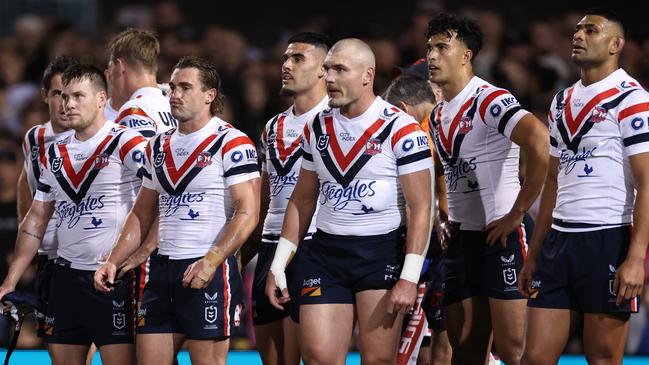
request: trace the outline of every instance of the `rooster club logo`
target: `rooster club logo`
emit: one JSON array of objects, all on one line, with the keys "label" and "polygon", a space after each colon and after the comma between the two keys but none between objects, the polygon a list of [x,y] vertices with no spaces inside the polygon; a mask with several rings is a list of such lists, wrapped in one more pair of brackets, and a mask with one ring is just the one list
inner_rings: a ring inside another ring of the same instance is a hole
[{"label": "rooster club logo", "polygon": [[592,113],[591,120],[594,123],[599,123],[605,120],[607,112],[607,110],[600,106],[598,106],[594,108]]},{"label": "rooster club logo", "polygon": [[197,157],[196,164],[198,167],[203,168],[207,166],[212,164],[212,156],[210,152],[205,151],[200,153]]},{"label": "rooster club logo", "polygon": [[94,165],[94,169],[99,170],[109,165],[109,157],[106,153],[102,153],[95,158]]},{"label": "rooster club logo", "polygon": [[460,121],[459,126],[459,133],[462,134],[466,134],[470,131],[471,131],[473,127],[472,122],[472,118],[468,116],[464,116]]},{"label": "rooster club logo", "polygon": [[378,139],[369,139],[366,144],[366,148],[364,154],[367,155],[375,155],[381,153],[381,141]]}]

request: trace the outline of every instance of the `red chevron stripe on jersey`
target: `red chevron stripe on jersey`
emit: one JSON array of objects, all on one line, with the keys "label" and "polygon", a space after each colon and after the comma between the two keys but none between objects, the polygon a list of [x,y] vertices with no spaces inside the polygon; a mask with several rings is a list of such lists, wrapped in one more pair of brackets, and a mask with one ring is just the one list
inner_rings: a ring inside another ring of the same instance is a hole
[{"label": "red chevron stripe on jersey", "polygon": [[76,172],[73,167],[69,158],[67,148],[65,144],[59,144],[58,147],[60,156],[63,158],[63,167],[66,173],[68,179],[76,189],[81,184],[90,168],[95,162],[98,155],[103,151],[105,146],[116,136],[109,133],[98,146],[95,151],[84,163],[80,171]]},{"label": "red chevron stripe on jersey", "polygon": [[122,119],[130,115],[137,115],[145,117],[151,120],[156,127],[157,129],[157,124],[155,120],[153,118],[149,117],[147,113],[145,111],[140,108],[136,107],[132,107],[130,108],[125,110],[121,112],[115,120],[114,122],[118,124],[120,123]]},{"label": "red chevron stripe on jersey", "polygon": [[134,137],[121,147],[119,151],[119,156],[121,161],[124,161],[124,157],[137,145],[141,143],[146,141],[144,137],[140,135]]},{"label": "red chevron stripe on jersey", "polygon": [[325,126],[327,134],[330,136],[330,145],[334,158],[340,167],[340,168],[343,173],[354,159],[355,159],[370,137],[384,124],[385,120],[380,118],[375,121],[370,127],[366,129],[362,135],[354,144],[347,154],[344,154],[341,149],[337,139],[337,134],[335,133],[332,116],[327,116],[325,119]]},{"label": "red chevron stripe on jersey", "polygon": [[222,150],[221,149],[222,157],[224,157],[226,153],[230,151],[232,149],[244,144],[251,144],[251,149],[254,144],[247,136],[241,136],[234,138],[225,144]]},{"label": "red chevron stripe on jersey", "polygon": [[499,96],[504,95],[502,94],[506,94],[509,92],[506,90],[501,89],[493,92],[486,97],[481,104],[479,108],[479,113],[482,121],[484,122],[484,115],[486,111],[486,110],[492,101]]},{"label": "red chevron stripe on jersey", "polygon": [[283,123],[286,115],[281,115],[277,123],[276,143],[277,147],[278,155],[281,161],[285,161],[289,156],[293,154],[293,153],[300,144],[302,138],[298,138],[292,142],[292,144],[286,148],[283,139]]},{"label": "red chevron stripe on jersey", "polygon": [[179,180],[196,161],[199,154],[204,151],[207,146],[217,138],[217,134],[211,134],[196,147],[179,169],[177,169],[174,160],[170,146],[170,138],[165,138],[163,147],[165,154],[165,163],[166,171],[170,178],[172,183],[175,185]]},{"label": "red chevron stripe on jersey", "polygon": [[45,148],[45,134],[46,130],[43,126],[43,128],[39,128],[38,133],[37,139],[39,155],[39,160],[43,167],[47,168],[47,160]]},{"label": "red chevron stripe on jersey", "polygon": [[571,107],[571,100],[574,89],[572,86],[568,91],[568,93],[565,104],[565,123],[570,133],[571,137],[575,135],[587,115],[589,115],[593,108],[603,100],[615,95],[620,92],[618,88],[612,88],[600,93],[594,97],[584,106],[575,119],[573,119]]},{"label": "red chevron stripe on jersey", "polygon": [[449,155],[452,155],[453,148],[453,137],[458,126],[461,118],[467,110],[472,104],[476,96],[473,96],[465,102],[455,116],[450,126],[448,136],[444,134],[441,118],[441,114],[443,106],[438,107],[438,131],[440,139],[444,148]]},{"label": "red chevron stripe on jersey", "polygon": [[626,108],[618,113],[618,123],[624,119],[630,116],[640,113],[644,112],[649,111],[649,103],[639,103]]},{"label": "red chevron stripe on jersey", "polygon": [[421,130],[421,128],[419,124],[413,123],[408,125],[407,125],[398,130],[396,133],[392,135],[391,140],[391,144],[392,148],[394,148],[398,141],[404,137],[414,132]]}]

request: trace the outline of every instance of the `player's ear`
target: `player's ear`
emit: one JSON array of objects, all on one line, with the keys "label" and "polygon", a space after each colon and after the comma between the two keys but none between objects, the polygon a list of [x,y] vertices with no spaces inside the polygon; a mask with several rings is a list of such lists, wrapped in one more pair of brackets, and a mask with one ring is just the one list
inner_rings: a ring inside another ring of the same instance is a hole
[{"label": "player's ear", "polygon": [[47,91],[45,88],[41,88],[40,92],[42,100],[46,103],[48,102],[48,98]]},{"label": "player's ear", "polygon": [[212,89],[207,90],[207,92],[205,95],[205,103],[207,104],[211,104],[216,98],[218,94],[218,92],[216,89],[212,88]]},{"label": "player's ear", "polygon": [[363,82],[363,86],[365,86],[373,83],[375,75],[375,69],[374,67],[370,67],[368,68],[367,68],[363,75],[362,82]]},{"label": "player's ear", "polygon": [[471,63],[472,57],[473,59],[473,54],[471,50],[470,49],[466,49],[463,54],[462,63],[462,65],[467,65],[465,64]]},{"label": "player's ear", "polygon": [[98,107],[101,108],[105,107],[105,106],[107,102],[107,94],[105,90],[100,90],[97,94],[97,99]]},{"label": "player's ear", "polygon": [[609,53],[612,54],[620,54],[625,44],[625,41],[623,37],[618,36],[613,39],[609,48]]}]

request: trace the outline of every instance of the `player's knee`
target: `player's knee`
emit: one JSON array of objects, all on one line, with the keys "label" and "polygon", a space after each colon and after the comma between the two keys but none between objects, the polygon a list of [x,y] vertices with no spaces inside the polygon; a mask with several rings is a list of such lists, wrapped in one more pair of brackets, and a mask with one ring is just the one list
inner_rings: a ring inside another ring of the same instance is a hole
[{"label": "player's knee", "polygon": [[[527,348],[522,355],[520,362],[521,365],[542,365],[550,363],[554,363],[549,359],[547,358],[547,354],[542,350],[538,351],[529,351]],[[503,360],[504,363],[508,364],[504,359]],[[556,363],[556,361],[553,362]]]},{"label": "player's knee", "polygon": [[622,364],[622,354],[617,354],[613,351],[609,349],[604,348],[600,348],[592,352],[586,352],[585,356],[589,365],[599,365]]},{"label": "player's knee", "polygon": [[300,348],[301,352],[302,358],[305,364],[314,365],[323,365],[336,364],[337,360],[336,355],[336,351],[330,351],[316,344],[305,344]]},{"label": "player's knee", "polygon": [[362,359],[361,360],[362,364],[381,365],[393,365],[396,361],[396,353],[388,353],[386,352],[382,353],[379,351],[370,351],[366,354],[361,354]]}]

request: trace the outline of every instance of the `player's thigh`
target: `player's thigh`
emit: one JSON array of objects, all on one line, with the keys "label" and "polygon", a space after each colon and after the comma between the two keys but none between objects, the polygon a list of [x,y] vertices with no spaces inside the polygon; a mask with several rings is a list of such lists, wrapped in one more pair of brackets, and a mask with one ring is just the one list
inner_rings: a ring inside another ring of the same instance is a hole
[{"label": "player's thigh", "polygon": [[492,337],[491,321],[488,299],[482,296],[474,296],[444,307],[444,315],[448,338],[453,350],[452,355],[455,363],[464,364],[482,363],[486,358],[490,350]]},{"label": "player's thigh", "polygon": [[528,307],[526,319],[525,347],[523,353],[522,364],[534,365],[537,364],[556,364],[568,340],[570,333],[571,322],[576,313],[567,309],[554,309],[546,308]]},{"label": "player's thigh", "polygon": [[102,346],[99,349],[102,364],[107,365],[128,365],[136,363],[135,350],[135,345],[131,344],[111,344]]},{"label": "player's thigh", "polygon": [[309,304],[300,306],[300,318],[299,333],[302,355],[304,359],[305,363],[330,364],[344,364],[354,323],[354,311],[353,304],[349,303],[340,304],[332,303],[327,304]]},{"label": "player's thigh", "polygon": [[584,329],[583,333],[584,351],[589,364],[621,364],[623,356],[630,323],[629,317],[617,317],[612,315],[602,314],[592,314],[588,313],[584,315]]},{"label": "player's thigh", "polygon": [[188,340],[186,342],[188,350],[190,354],[191,363],[194,365],[224,365],[226,364],[229,345],[229,339],[213,340]]},{"label": "player's thigh", "polygon": [[293,321],[292,317],[287,317],[282,320],[284,339],[283,353],[284,364],[291,365],[298,365],[300,362],[300,353],[299,349],[300,343],[298,332],[299,328],[299,324]]},{"label": "player's thigh", "polygon": [[356,309],[358,317],[360,340],[360,345],[362,362],[370,364],[394,363],[396,359],[397,349],[400,338],[401,329],[403,321],[403,314],[395,313],[389,314],[387,310],[389,295],[389,290],[381,289],[383,290],[369,290],[361,291],[356,293]]},{"label": "player's thigh", "polygon": [[48,349],[53,365],[84,365],[89,347],[89,345],[54,344],[49,344]]},{"label": "player's thigh", "polygon": [[261,325],[254,326],[256,338],[257,349],[265,365],[272,365],[279,364],[279,359],[283,350],[284,344],[283,321],[279,320]]},{"label": "player's thigh", "polygon": [[174,333],[152,333],[150,334],[138,334],[136,342],[136,352],[138,365],[172,365],[177,351],[175,348]]},{"label": "player's thigh", "polygon": [[489,298],[491,318],[494,340],[499,356],[507,363],[517,363],[520,359],[523,348],[527,299],[522,299],[508,300]]}]

